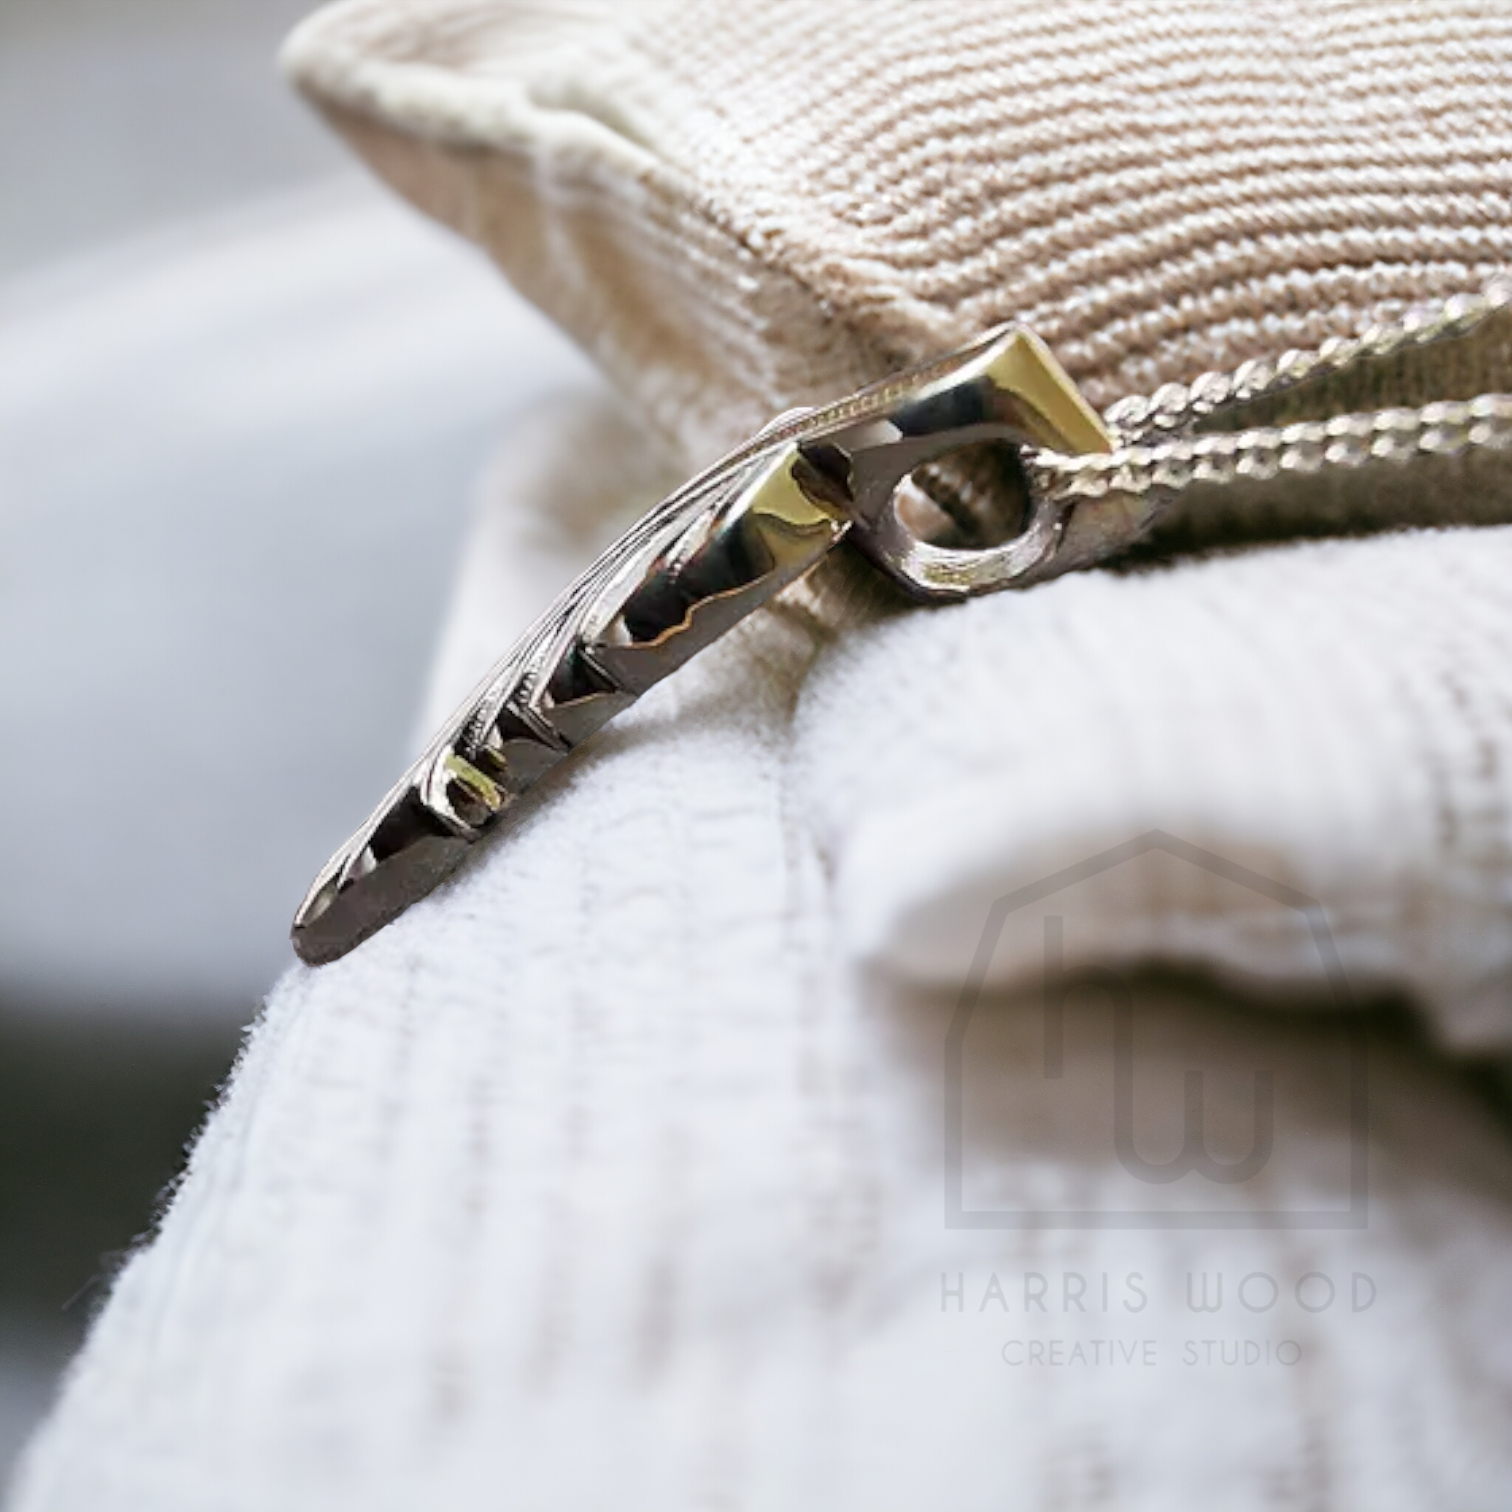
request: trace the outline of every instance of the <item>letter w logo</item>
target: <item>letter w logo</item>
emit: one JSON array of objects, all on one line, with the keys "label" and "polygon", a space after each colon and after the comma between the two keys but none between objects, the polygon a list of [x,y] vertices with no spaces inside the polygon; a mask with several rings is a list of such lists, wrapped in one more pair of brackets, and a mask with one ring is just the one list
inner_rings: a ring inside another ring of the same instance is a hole
[{"label": "letter w logo", "polygon": [[[1134,1143],[1134,1072],[1132,995],[1126,980],[1114,971],[1078,972],[1075,985],[1106,991],[1114,1010],[1115,1150],[1122,1166],[1135,1178],[1150,1184],[1169,1184],[1194,1171],[1216,1184],[1239,1184],[1257,1175],[1270,1160],[1274,1141],[1274,1077],[1271,1071],[1254,1072],[1254,1136],[1251,1151],[1238,1161],[1217,1161],[1205,1147],[1204,1072],[1188,1068],[1184,1078],[1184,1135],[1181,1151],[1167,1162],[1151,1162],[1139,1154]],[[1053,916],[1044,919],[1044,1076],[1056,1080],[1063,1075],[1064,1007],[1069,988],[1064,962],[1063,919]]]},{"label": "letter w logo", "polygon": [[1237,1184],[1249,1180],[1263,1169],[1272,1155],[1274,1138],[1274,1076],[1270,1070],[1254,1072],[1253,1118],[1254,1134],[1251,1150],[1243,1158],[1225,1163],[1214,1158],[1205,1146],[1205,1107],[1203,1072],[1192,1068],[1185,1072],[1184,1136],[1181,1151],[1165,1163],[1151,1162],[1140,1155],[1134,1143],[1134,1086],[1133,1007],[1126,983],[1117,992],[1106,982],[1114,1001],[1114,1077],[1115,1083],[1114,1142],[1119,1161],[1133,1177],[1152,1184],[1168,1184],[1193,1171],[1218,1184]]}]

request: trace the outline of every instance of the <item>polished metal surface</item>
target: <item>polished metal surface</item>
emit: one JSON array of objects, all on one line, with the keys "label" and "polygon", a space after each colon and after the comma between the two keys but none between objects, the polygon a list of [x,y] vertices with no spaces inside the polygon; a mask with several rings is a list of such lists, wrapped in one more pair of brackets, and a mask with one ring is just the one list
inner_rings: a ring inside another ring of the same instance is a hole
[{"label": "polished metal surface", "polygon": [[[938,361],[883,381],[831,406],[784,416],[650,511],[562,594],[485,679],[366,823],[321,872],[295,918],[292,941],[303,960],[316,965],[346,953],[433,888],[531,785],[630,703],[802,575],[839,543],[848,540],[916,599],[950,600],[1027,583],[1049,568],[1064,522],[1064,507],[1024,487],[1016,458],[1025,448],[1071,454],[1111,450],[1111,436],[1039,340],[1026,330],[1008,326]],[[951,463],[994,453],[1011,487],[974,487],[969,466],[952,482]],[[1022,519],[993,520],[1005,497],[1019,500]],[[930,516],[945,526],[943,543],[924,538],[919,528]]]}]

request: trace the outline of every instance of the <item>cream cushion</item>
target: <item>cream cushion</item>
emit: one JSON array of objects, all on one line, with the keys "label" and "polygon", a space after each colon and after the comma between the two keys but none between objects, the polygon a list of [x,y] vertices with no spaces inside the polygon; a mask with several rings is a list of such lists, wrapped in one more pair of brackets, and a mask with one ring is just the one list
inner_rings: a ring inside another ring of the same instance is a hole
[{"label": "cream cushion", "polygon": [[1014,317],[1038,329],[1095,403],[1361,328],[1369,316],[1474,287],[1512,259],[1512,24],[1505,11],[1470,0],[1356,0],[1324,8],[1299,0],[1261,6],[1208,0],[656,0],[540,5],[481,0],[348,0],[317,15],[288,44],[288,70],[366,158],[403,193],[489,248],[513,282],[586,345],[636,405],[690,453],[707,455],[788,406],[832,395]]}]

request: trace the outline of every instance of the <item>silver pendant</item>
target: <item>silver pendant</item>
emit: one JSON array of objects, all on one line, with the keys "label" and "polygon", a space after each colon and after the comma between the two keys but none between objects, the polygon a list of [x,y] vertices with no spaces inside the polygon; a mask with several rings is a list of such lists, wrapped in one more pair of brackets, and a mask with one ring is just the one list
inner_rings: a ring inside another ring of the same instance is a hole
[{"label": "silver pendant", "polygon": [[323,869],[295,916],[291,939],[302,960],[320,965],[348,952],[436,886],[536,781],[634,700],[846,542],[920,601],[948,601],[1026,584],[1051,571],[1068,506],[1025,490],[1025,515],[1010,538],[983,547],[929,544],[909,522],[907,505],[912,474],[987,445],[1016,456],[1024,448],[1076,455],[1113,450],[1110,434],[1037,336],[1010,325],[944,358],[883,381],[829,406],[786,414],[648,512],[562,594],[487,676],[367,821]]}]

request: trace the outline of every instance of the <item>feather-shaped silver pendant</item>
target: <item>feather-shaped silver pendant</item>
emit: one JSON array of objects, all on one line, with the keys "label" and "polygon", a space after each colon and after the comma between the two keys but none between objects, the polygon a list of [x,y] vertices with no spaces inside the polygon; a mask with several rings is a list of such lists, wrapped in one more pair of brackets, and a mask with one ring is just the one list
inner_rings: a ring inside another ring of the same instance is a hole
[{"label": "feather-shaped silver pendant", "polygon": [[1061,509],[1022,490],[1023,514],[995,544],[931,544],[908,518],[910,479],[949,460],[995,447],[1011,467],[1023,447],[1072,454],[1111,450],[1110,435],[1039,339],[1019,327],[1000,329],[946,358],[883,381],[833,405],[785,415],[649,511],[564,592],[494,668],[362,826],[319,875],[296,915],[291,938],[301,959],[317,965],[345,954],[433,888],[537,780],[634,700],[802,575],[840,543],[849,541],[916,598],[946,601],[1031,581],[1050,563],[1063,520]]}]

